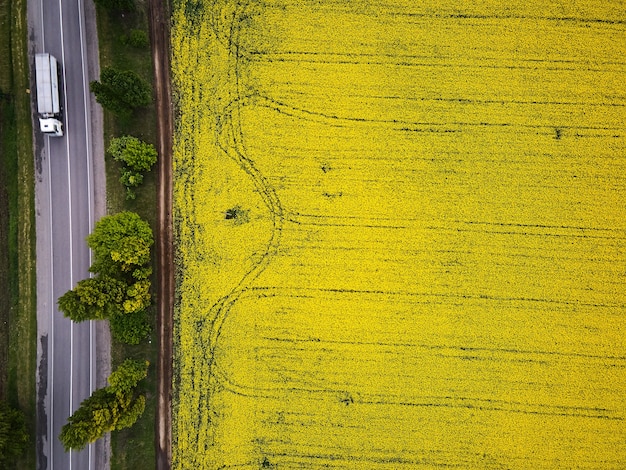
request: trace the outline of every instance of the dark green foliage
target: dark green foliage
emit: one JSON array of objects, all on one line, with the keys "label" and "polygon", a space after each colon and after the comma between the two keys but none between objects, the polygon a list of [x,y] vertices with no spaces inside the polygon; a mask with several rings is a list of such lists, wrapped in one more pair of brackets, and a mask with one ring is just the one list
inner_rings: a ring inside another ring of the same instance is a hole
[{"label": "dark green foliage", "polygon": [[238,205],[227,210],[224,217],[228,220],[232,220],[235,225],[240,225],[249,222],[249,211],[243,209]]},{"label": "dark green foliage", "polygon": [[94,0],[94,3],[110,11],[133,11],[135,8],[135,0]]},{"label": "dark green foliage", "polygon": [[93,442],[102,436],[105,432],[110,431],[113,427],[111,424],[115,414],[119,414],[115,394],[107,388],[102,388],[94,391],[91,396],[84,400],[76,411],[68,418],[68,422],[63,427],[59,438],[63,444],[66,451],[73,449],[78,450],[84,448],[88,443]]},{"label": "dark green foliage", "polygon": [[130,136],[124,136],[117,138],[112,138],[108,148],[108,152],[115,160],[120,162],[130,169],[139,172],[144,172],[149,171],[157,160],[157,152],[153,145],[142,141],[136,137]]},{"label": "dark green foliage", "polygon": [[124,312],[129,313],[137,312],[146,308],[151,304],[150,285],[150,281],[146,280],[142,280],[136,282],[128,287],[126,291],[126,299],[123,304]]},{"label": "dark green foliage", "polygon": [[147,314],[145,310],[128,313],[118,313],[109,318],[111,334],[114,338],[122,343],[134,345],[138,344],[146,338],[150,332],[151,328],[147,318]]},{"label": "dark green foliage", "polygon": [[201,0],[184,0],[185,16],[192,26],[192,34],[196,32],[201,26],[204,22],[205,18],[205,3]]},{"label": "dark green foliage", "polygon": [[6,468],[10,462],[21,456],[25,449],[29,439],[26,429],[23,412],[12,408],[4,401],[0,401],[0,464],[2,468]]},{"label": "dark green foliage", "polygon": [[150,44],[147,32],[143,30],[137,29],[133,29],[130,33],[128,39],[130,45],[136,48],[147,48]]},{"label": "dark green foliage", "polygon": [[105,275],[92,278],[85,279],[80,281],[75,288],[67,292],[58,299],[58,306],[65,316],[71,318],[74,322],[79,322],[87,320],[105,319],[121,309],[121,307],[126,297],[126,283]]},{"label": "dark green foliage", "polygon": [[138,267],[132,271],[132,277],[136,280],[147,280],[152,274],[152,269],[150,266],[146,265],[147,266]]},{"label": "dark green foliage", "polygon": [[148,362],[142,362],[127,360],[114,371],[109,377],[109,386],[94,391],[91,396],[83,401],[78,409],[68,418],[68,422],[63,427],[59,438],[63,444],[66,451],[70,449],[79,450],[103,436],[107,432],[132,426],[145,410],[145,396],[136,394],[137,385],[147,374]]},{"label": "dark green foliage", "polygon": [[130,114],[132,110],[118,95],[110,86],[97,81],[92,81],[90,84],[90,89],[94,94],[98,103],[115,114],[121,116],[126,116]]},{"label": "dark green foliage", "polygon": [[[94,261],[90,270],[96,273],[113,275],[125,272],[133,272],[137,268],[141,267],[149,262],[149,250],[154,242],[152,231],[149,225],[140,218],[138,214],[131,212],[121,212],[114,215],[104,217],[96,223],[93,231],[87,238],[87,242],[94,255]],[[139,250],[139,254],[128,253],[125,247],[129,244]]]},{"label": "dark green foliage", "polygon": [[120,180],[127,190],[127,199],[134,199],[135,195],[134,188],[140,185],[143,181],[143,174],[151,169],[154,164],[157,160],[157,152],[153,145],[144,142],[132,136],[124,136],[112,139],[109,145],[108,152],[112,157],[122,165],[121,170],[122,174]]},{"label": "dark green foliage", "polygon": [[143,182],[143,175],[135,172],[129,171],[123,171],[121,176],[120,181],[126,188],[126,200],[135,200],[137,195],[134,188]]},{"label": "dark green foliage", "polygon": [[126,359],[108,378],[109,386],[119,392],[123,392],[125,393],[133,390],[141,380],[147,376],[147,371],[149,364],[147,361],[138,361],[130,359]]},{"label": "dark green foliage", "polygon": [[129,344],[138,344],[147,337],[151,329],[147,317],[146,310],[152,302],[150,277],[152,273],[150,265],[150,251],[154,241],[151,227],[134,212],[122,212],[117,214],[104,217],[97,222],[93,231],[87,238],[87,243],[93,252],[94,260],[90,269],[96,276],[80,281],[75,288],[62,295],[58,301],[59,309],[68,317],[77,322],[100,319],[109,319],[113,336],[120,341]]},{"label": "dark green foliage", "polygon": [[127,409],[125,409],[123,413],[121,413],[116,424],[115,430],[119,430],[130,427],[135,424],[138,419],[143,413],[145,409],[146,400],[144,395],[139,395],[134,401],[130,403]]},{"label": "dark green foliage", "polygon": [[147,264],[150,260],[150,248],[153,240],[148,240],[135,236],[129,236],[121,238],[112,248],[110,255],[112,260],[118,265],[123,272],[133,272],[135,267]]},{"label": "dark green foliage", "polygon": [[134,71],[120,71],[111,67],[105,67],[101,72],[100,81],[94,81],[90,83],[90,89],[95,95],[98,102],[104,107],[116,114],[123,116],[128,115],[136,108],[146,106],[152,101],[152,91],[150,85],[140,77]]}]

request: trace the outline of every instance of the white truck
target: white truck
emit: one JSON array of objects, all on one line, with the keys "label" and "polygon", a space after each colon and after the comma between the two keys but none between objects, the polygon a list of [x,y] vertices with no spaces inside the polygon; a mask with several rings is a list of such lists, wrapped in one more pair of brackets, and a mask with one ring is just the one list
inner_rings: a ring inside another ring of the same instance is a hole
[{"label": "white truck", "polygon": [[63,126],[60,120],[60,115],[61,111],[60,106],[58,80],[58,68],[56,58],[47,53],[40,53],[35,55],[36,86],[37,94],[37,106],[39,115],[40,129],[42,133],[52,136],[63,136]]}]

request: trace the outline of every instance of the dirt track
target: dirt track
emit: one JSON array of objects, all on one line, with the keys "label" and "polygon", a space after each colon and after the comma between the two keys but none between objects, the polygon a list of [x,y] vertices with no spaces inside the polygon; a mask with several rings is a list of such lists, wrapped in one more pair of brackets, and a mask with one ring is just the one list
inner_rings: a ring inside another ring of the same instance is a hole
[{"label": "dirt track", "polygon": [[157,301],[159,344],[159,354],[157,366],[158,382],[158,396],[155,427],[156,465],[157,470],[169,469],[171,465],[171,405],[173,304],[175,284],[174,277],[174,267],[172,211],[172,138],[173,134],[172,109],[169,68],[169,2],[165,0],[151,0],[149,4],[150,18],[150,29],[155,79],[155,93],[157,114],[158,136],[157,148],[159,153],[157,195],[158,212],[157,245],[157,270],[158,274]]}]

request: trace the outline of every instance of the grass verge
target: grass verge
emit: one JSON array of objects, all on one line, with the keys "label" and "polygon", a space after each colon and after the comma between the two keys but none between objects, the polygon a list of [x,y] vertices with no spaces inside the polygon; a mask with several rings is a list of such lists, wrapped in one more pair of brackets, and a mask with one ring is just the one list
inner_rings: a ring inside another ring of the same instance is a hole
[{"label": "grass verge", "polygon": [[[149,360],[151,365],[142,390],[146,395],[147,400],[144,414],[133,427],[112,434],[111,439],[112,452],[111,470],[133,468],[155,468],[155,450],[154,439],[157,377],[155,368],[157,360],[156,323],[154,319],[151,341],[135,346],[124,345],[113,340],[112,351],[112,368],[114,369],[127,358]],[[111,66],[121,70],[133,70],[150,83],[154,82],[150,48],[136,48],[128,44],[126,40],[132,29],[148,30],[146,4],[138,1],[137,11],[130,13],[110,13],[100,7],[97,11],[98,31],[101,68]],[[136,212],[156,230],[156,178],[154,169],[145,176],[143,185],[136,190],[136,200],[125,200],[125,189],[119,181],[120,175],[120,165],[107,155],[106,160],[107,190],[107,211],[112,214],[126,209]],[[152,144],[156,143],[156,118],[154,108],[151,106],[144,109],[138,110],[128,119],[121,119],[105,111],[104,116],[104,140],[106,149],[111,138],[123,135],[132,135]]]},{"label": "grass verge", "polygon": [[8,64],[0,72],[0,253],[0,291],[10,293],[0,307],[0,395],[11,404],[24,412],[31,441],[23,458],[17,463],[16,468],[35,468],[35,415],[36,397],[35,380],[36,358],[36,281],[35,258],[34,187],[34,165],[32,141],[32,127],[29,88],[29,70],[27,54],[26,0],[0,0],[0,52]]}]

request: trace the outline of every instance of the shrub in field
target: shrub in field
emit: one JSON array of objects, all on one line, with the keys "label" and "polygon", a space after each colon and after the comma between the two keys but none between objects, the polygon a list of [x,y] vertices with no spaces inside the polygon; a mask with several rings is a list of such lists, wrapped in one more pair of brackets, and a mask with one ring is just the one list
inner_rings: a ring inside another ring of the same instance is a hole
[{"label": "shrub in field", "polygon": [[146,31],[139,29],[134,29],[128,34],[120,34],[119,40],[122,44],[126,46],[130,46],[137,49],[146,49],[150,44],[148,33]]},{"label": "shrub in field", "polygon": [[157,152],[153,145],[149,144],[131,136],[124,136],[112,139],[109,145],[108,152],[114,159],[122,164],[120,180],[127,190],[127,199],[134,199],[135,195],[133,188],[139,186],[143,181],[143,174],[151,169],[154,164],[157,160]]},{"label": "shrub in field", "polygon": [[120,181],[126,188],[126,200],[132,200],[136,198],[136,194],[134,188],[140,185],[143,181],[143,174],[123,169],[122,170],[122,175]]},{"label": "shrub in field", "polygon": [[132,29],[128,37],[128,41],[130,45],[136,48],[147,48],[150,42],[149,41],[148,35],[146,31],[138,29]]},{"label": "shrub in field", "polygon": [[90,397],[83,401],[78,409],[68,418],[68,422],[63,427],[59,437],[66,451],[72,449],[78,450],[101,437],[107,432],[132,426],[145,410],[145,396],[136,393],[138,383],[147,375],[148,362],[142,362],[127,360],[114,371],[109,377],[109,386],[94,391]]},{"label": "shrub in field", "polygon": [[249,211],[242,209],[239,205],[227,210],[224,217],[228,220],[232,220],[235,225],[238,225],[249,222],[250,218],[249,217]]},{"label": "shrub in field", "polygon": [[0,401],[0,464],[5,468],[10,468],[10,463],[20,456],[23,452],[29,439],[26,430],[23,413],[19,410],[12,408],[5,401]]},{"label": "shrub in field", "polygon": [[100,81],[91,81],[90,88],[95,95],[98,102],[104,107],[108,109],[115,114],[122,115],[128,115],[136,108],[146,106],[151,102],[152,96],[151,88],[149,84],[133,71],[120,71],[111,67],[106,67],[101,71]]}]

